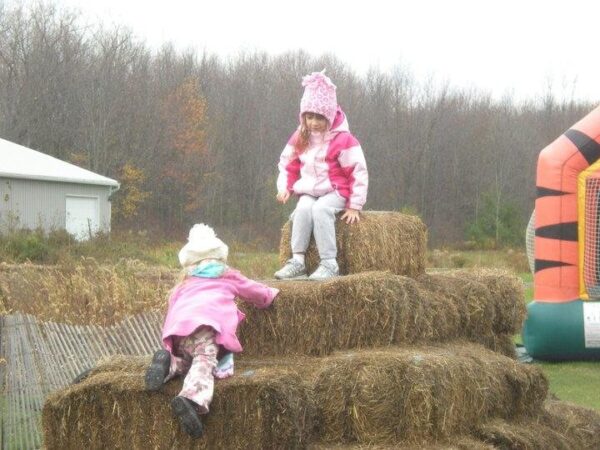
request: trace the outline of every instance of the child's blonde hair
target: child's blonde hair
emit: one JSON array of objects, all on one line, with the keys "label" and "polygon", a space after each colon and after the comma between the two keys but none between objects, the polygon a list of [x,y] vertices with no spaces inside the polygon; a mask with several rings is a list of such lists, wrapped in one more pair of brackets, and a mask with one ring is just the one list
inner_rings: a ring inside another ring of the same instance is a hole
[{"label": "child's blonde hair", "polygon": [[308,148],[310,132],[307,127],[304,114],[303,113],[300,129],[298,132],[295,143],[294,142],[294,147],[296,154],[300,154],[304,152]]},{"label": "child's blonde hair", "polygon": [[[307,150],[309,144],[310,132],[306,124],[306,116],[307,112],[301,114],[301,121],[300,130],[299,130],[294,143],[294,147],[296,154],[300,154]],[[321,117],[326,120],[329,120],[321,114],[313,113]]]}]

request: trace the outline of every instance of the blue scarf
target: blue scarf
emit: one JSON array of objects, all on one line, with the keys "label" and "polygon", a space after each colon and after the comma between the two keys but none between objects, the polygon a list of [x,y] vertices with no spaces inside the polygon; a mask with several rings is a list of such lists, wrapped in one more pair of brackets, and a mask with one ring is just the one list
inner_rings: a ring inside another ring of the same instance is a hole
[{"label": "blue scarf", "polygon": [[217,261],[212,261],[205,264],[200,264],[194,267],[188,271],[188,275],[193,276],[204,278],[217,278],[221,276],[225,271],[227,269],[227,265],[221,262]]}]

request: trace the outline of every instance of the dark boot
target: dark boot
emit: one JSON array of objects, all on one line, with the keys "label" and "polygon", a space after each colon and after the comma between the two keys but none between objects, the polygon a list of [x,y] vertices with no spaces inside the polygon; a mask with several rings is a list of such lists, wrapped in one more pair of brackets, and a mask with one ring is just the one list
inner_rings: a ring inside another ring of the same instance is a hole
[{"label": "dark boot", "polygon": [[171,402],[171,407],[174,414],[179,420],[182,427],[188,434],[194,438],[198,438],[202,436],[203,432],[203,426],[193,401],[181,396],[175,396]]},{"label": "dark boot", "polygon": [[76,384],[80,383],[89,377],[93,369],[92,368],[88,368],[80,373],[73,379],[72,384]]},{"label": "dark boot", "polygon": [[145,385],[147,390],[155,391],[159,389],[163,384],[165,378],[169,372],[171,360],[171,354],[166,350],[157,350],[154,355],[151,364],[146,372],[145,379]]}]

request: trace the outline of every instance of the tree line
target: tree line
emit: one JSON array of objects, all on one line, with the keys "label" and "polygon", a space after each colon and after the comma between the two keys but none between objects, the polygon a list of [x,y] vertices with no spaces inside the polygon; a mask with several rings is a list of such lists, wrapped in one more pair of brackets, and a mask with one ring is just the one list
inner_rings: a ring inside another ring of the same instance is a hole
[{"label": "tree line", "polygon": [[241,240],[259,238],[275,246],[278,230],[294,205],[280,206],[275,200],[276,165],[283,146],[297,125],[302,75],[324,68],[338,87],[338,100],[348,116],[351,130],[362,143],[371,176],[367,210],[399,210],[419,214],[428,226],[430,242],[437,245],[474,239],[493,244],[519,244],[535,198],[535,168],[538,152],[596,106],[590,102],[558,100],[550,85],[542,96],[519,102],[509,95],[497,101],[484,91],[456,89],[446,83],[417,79],[402,65],[389,72],[373,70],[361,75],[333,55],[312,56],[298,50],[275,56],[260,52],[247,52],[225,59],[209,52],[177,51],[170,43],[154,51],[127,29],[86,25],[78,14],[46,4],[11,8],[0,5],[0,136],[121,181],[121,189],[113,197],[113,227],[156,230],[166,235],[181,235],[193,223],[203,221],[234,234]]}]

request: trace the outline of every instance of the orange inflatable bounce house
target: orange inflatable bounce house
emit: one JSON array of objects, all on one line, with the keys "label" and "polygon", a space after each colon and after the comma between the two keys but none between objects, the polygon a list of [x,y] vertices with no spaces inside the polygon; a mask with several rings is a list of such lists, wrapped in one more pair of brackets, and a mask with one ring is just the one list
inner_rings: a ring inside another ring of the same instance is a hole
[{"label": "orange inflatable bounce house", "polygon": [[537,168],[537,195],[535,206],[534,267],[534,301],[528,305],[528,315],[523,332],[524,343],[528,353],[534,358],[551,360],[572,359],[600,359],[600,107],[598,107],[540,152]]}]

